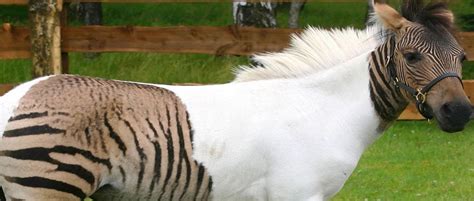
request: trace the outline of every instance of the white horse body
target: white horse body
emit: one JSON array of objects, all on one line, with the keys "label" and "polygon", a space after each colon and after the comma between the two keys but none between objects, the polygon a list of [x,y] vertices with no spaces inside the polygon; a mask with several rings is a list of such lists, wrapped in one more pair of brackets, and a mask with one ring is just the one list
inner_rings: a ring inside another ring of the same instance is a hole
[{"label": "white horse body", "polygon": [[355,167],[363,151],[378,135],[379,119],[375,113],[369,93],[368,53],[366,53],[346,63],[322,72],[297,79],[279,79],[196,87],[167,87],[178,95],[187,107],[194,130],[194,158],[208,168],[213,180],[213,200],[317,200],[331,197],[340,189]]},{"label": "white horse body", "polygon": [[[302,39],[295,38],[291,48],[286,52],[257,57],[258,61],[276,68],[260,69],[244,68],[237,80],[229,84],[189,87],[154,85],[172,90],[186,105],[194,132],[193,139],[193,158],[206,167],[213,181],[212,192],[212,200],[325,200],[337,193],[354,169],[365,148],[375,140],[381,131],[378,129],[380,122],[370,98],[369,87],[369,69],[368,56],[380,42],[373,37],[379,30],[373,27],[362,31],[356,31],[352,29],[327,31],[311,29],[303,34]],[[39,78],[13,90],[0,99],[1,105],[11,105],[11,109],[3,108],[0,112],[4,118],[0,119],[1,133],[16,104],[31,86],[46,78]],[[286,64],[282,65],[281,60],[286,60]]]}]

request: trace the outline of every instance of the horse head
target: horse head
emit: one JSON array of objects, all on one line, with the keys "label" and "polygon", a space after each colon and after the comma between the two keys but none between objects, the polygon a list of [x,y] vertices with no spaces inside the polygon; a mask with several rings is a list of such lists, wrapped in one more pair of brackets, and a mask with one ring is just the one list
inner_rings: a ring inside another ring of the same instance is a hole
[{"label": "horse head", "polygon": [[455,132],[463,130],[468,121],[474,117],[472,113],[473,109],[470,102],[463,89],[463,84],[461,78],[462,63],[466,58],[466,53],[455,38],[454,16],[445,3],[432,3],[425,5],[422,1],[406,0],[402,5],[401,13],[384,3],[374,2],[374,11],[376,16],[386,29],[389,36],[388,43],[393,43],[388,47],[387,70],[391,81],[398,88],[406,101],[415,103],[420,113],[425,117],[429,119],[433,118],[437,120],[439,127],[445,132]]}]

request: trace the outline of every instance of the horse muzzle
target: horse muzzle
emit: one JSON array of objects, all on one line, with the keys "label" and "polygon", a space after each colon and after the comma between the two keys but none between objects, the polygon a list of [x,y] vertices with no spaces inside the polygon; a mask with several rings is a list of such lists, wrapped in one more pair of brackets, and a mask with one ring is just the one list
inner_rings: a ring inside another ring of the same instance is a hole
[{"label": "horse muzzle", "polygon": [[473,110],[473,106],[469,102],[463,101],[453,101],[442,104],[437,110],[434,110],[434,114],[438,122],[439,127],[444,131],[450,133],[462,131],[465,127],[468,122],[474,117]]}]

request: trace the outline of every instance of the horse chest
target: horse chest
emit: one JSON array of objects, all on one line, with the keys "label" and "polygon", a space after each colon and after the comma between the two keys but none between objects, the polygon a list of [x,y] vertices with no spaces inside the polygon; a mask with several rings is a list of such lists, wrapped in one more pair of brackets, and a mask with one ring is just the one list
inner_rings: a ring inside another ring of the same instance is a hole
[{"label": "horse chest", "polygon": [[[207,145],[197,145],[196,152],[198,158],[206,165],[213,180],[213,186],[212,197],[216,200],[304,200],[316,194],[325,197],[330,197],[339,191],[356,166],[362,150],[357,147],[347,147],[343,142],[333,146],[322,146],[316,149],[307,145],[293,146],[299,143],[288,141],[288,145],[277,144],[273,147],[266,147],[251,145],[235,146],[222,142],[214,142]],[[214,155],[209,154],[204,160],[203,152],[214,153]]]},{"label": "horse chest", "polygon": [[[301,121],[296,123],[287,123],[282,119],[273,121],[273,129],[259,129],[247,130],[240,128],[241,132],[238,136],[224,135],[221,129],[208,130],[206,134],[201,135],[198,125],[195,135],[195,157],[207,167],[214,182],[212,196],[218,200],[298,200],[307,199],[315,193],[327,198],[339,191],[356,166],[362,152],[371,140],[362,139],[357,135],[366,135],[374,132],[376,125],[368,125],[363,122],[349,121],[338,121],[342,125],[338,127],[315,123],[306,123]],[[263,137],[258,133],[269,132]]]}]

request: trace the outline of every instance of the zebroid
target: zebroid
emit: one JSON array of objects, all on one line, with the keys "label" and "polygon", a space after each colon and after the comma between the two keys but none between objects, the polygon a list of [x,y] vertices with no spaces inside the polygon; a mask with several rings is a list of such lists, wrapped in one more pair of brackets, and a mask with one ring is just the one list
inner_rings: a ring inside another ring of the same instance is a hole
[{"label": "zebroid", "polygon": [[407,0],[403,3],[401,14],[386,4],[376,2],[374,6],[373,25],[361,30],[350,28],[326,30],[310,27],[300,34],[292,37],[291,46],[281,52],[254,55],[256,65],[239,67],[233,82],[227,84],[203,86],[173,86],[137,83],[69,75],[58,75],[39,78],[20,85],[0,98],[0,184],[7,200],[81,200],[87,197],[102,200],[327,200],[339,191],[356,166],[363,151],[392,124],[410,102],[416,103],[424,117],[435,119],[441,129],[448,132],[462,131],[472,115],[472,107],[463,89],[461,78],[462,62],[466,54],[454,37],[454,16],[444,3],[424,4],[420,1]]}]

